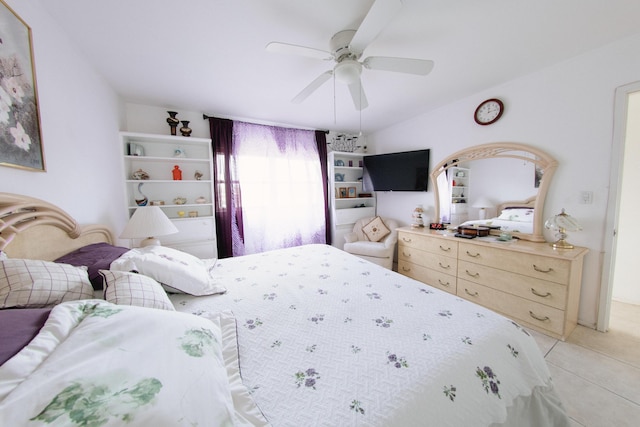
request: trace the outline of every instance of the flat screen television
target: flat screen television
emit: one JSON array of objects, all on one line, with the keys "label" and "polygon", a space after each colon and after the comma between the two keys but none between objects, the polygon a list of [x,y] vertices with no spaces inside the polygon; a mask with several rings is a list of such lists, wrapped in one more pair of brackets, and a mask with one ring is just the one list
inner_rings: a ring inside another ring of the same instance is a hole
[{"label": "flat screen television", "polygon": [[363,161],[363,191],[427,191],[429,178],[429,149],[364,156]]}]

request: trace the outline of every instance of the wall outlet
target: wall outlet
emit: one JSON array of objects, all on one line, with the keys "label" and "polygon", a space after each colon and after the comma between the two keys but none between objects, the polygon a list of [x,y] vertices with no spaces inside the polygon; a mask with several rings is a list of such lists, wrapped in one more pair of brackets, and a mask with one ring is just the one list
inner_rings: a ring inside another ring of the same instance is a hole
[{"label": "wall outlet", "polygon": [[582,191],[581,190],[579,203],[582,204],[592,204],[593,202],[593,191]]}]

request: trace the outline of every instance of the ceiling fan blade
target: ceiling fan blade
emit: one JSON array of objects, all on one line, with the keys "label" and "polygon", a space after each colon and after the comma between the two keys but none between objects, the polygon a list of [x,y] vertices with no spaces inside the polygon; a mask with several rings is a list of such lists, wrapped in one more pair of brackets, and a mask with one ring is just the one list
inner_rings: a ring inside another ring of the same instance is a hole
[{"label": "ceiling fan blade", "polygon": [[356,32],[350,44],[351,50],[360,54],[364,51],[367,46],[374,40],[383,29],[393,18],[402,6],[401,0],[376,0],[371,7],[360,26]]},{"label": "ceiling fan blade", "polygon": [[276,53],[287,54],[304,56],[317,59],[328,60],[334,59],[330,52],[319,49],[279,42],[271,42],[266,45],[265,49],[269,52]]},{"label": "ceiling fan blade", "polygon": [[361,83],[359,78],[357,81],[348,85],[351,96],[354,103],[355,108],[359,111],[364,109],[368,107],[368,102]]},{"label": "ceiling fan blade", "polygon": [[430,73],[434,66],[434,62],[430,60],[426,60],[407,58],[384,57],[378,56],[366,58],[362,63],[365,68],[375,70],[380,70],[404,73],[420,75],[426,75]]},{"label": "ceiling fan blade", "polygon": [[333,72],[334,71],[330,70],[323,73],[314,80],[307,86],[297,95],[293,98],[291,102],[298,104],[302,102],[323,84],[332,77]]}]

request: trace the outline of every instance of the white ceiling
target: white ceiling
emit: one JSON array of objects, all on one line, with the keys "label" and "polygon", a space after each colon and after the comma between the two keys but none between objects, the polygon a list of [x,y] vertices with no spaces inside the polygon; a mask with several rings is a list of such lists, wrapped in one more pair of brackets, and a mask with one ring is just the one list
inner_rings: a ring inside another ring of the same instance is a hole
[{"label": "white ceiling", "polygon": [[85,0],[38,0],[92,64],[109,82],[125,101],[205,113],[211,115],[323,129],[369,133],[598,47],[640,32],[640,0],[403,0],[403,7],[364,53],[363,57],[374,55],[408,57],[435,60],[435,67],[427,77],[363,69],[362,81],[370,105],[360,115],[355,109],[345,86],[336,83],[334,111],[334,88],[332,79],[298,106],[289,100],[321,73],[332,68],[332,63],[310,58],[265,52],[265,45],[272,40],[328,50],[330,36],[343,29],[357,29],[374,0],[128,0],[89,1]]}]

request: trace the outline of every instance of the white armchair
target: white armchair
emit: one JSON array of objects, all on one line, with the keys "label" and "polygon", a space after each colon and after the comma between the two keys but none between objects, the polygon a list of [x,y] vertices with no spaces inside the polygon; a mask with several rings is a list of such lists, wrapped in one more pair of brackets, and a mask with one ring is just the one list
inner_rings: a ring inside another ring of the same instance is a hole
[{"label": "white armchair", "polygon": [[355,224],[352,232],[345,235],[345,239],[344,250],[347,252],[380,265],[388,269],[392,269],[395,248],[397,241],[397,229],[399,225],[395,220],[387,218],[380,218],[386,227],[390,232],[388,235],[377,242],[371,241],[363,229],[368,224],[376,217],[360,218]]}]

